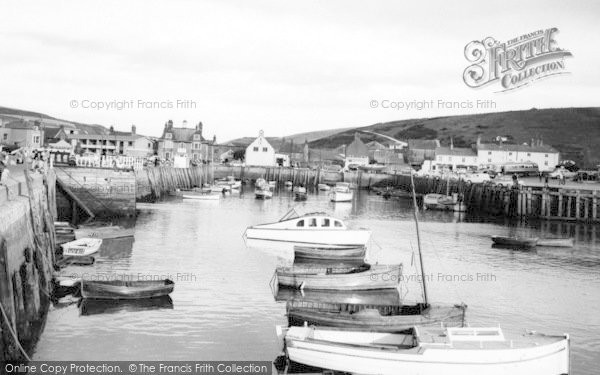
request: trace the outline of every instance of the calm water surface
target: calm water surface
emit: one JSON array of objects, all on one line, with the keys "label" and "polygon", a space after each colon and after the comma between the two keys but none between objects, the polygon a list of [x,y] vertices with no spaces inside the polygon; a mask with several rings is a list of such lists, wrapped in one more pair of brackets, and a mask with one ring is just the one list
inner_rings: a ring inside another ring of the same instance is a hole
[{"label": "calm water surface", "polygon": [[[405,301],[420,300],[421,293],[414,262],[417,247],[410,200],[389,200],[361,191],[353,203],[330,203],[325,194],[310,194],[307,202],[298,204],[283,190],[270,201],[256,201],[251,191],[239,196],[228,196],[219,202],[170,200],[155,204],[140,204],[134,240],[107,240],[96,257],[97,261],[93,267],[68,267],[63,274],[97,278],[149,277],[170,278],[177,283],[171,298],[158,303],[86,304],[78,306],[77,299],[68,297],[51,307],[44,331],[32,357],[36,360],[272,360],[282,351],[275,333],[275,325],[286,323],[284,302],[276,302],[269,284],[276,266],[289,262],[292,249],[270,246],[248,247],[242,236],[246,226],[278,220],[290,207],[298,205],[306,212],[325,211],[343,219],[351,226],[371,228],[373,234],[369,249],[369,259],[374,262],[387,263],[403,262],[406,281],[400,292]],[[570,224],[535,223],[528,226],[477,220],[450,213],[427,211],[421,217],[422,240],[430,301],[442,303],[467,303],[469,324],[500,325],[506,330],[521,331],[526,328],[551,333],[569,333],[572,338],[573,374],[594,374],[600,359],[600,227]],[[491,248],[490,234],[518,234],[542,236],[562,234],[576,235],[576,245],[573,249],[545,248],[524,252]]]}]

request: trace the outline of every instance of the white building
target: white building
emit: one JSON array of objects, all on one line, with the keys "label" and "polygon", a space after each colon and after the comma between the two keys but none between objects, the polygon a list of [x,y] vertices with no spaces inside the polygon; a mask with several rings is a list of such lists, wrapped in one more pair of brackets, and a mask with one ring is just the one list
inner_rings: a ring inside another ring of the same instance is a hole
[{"label": "white building", "polygon": [[246,165],[251,166],[275,166],[275,150],[269,143],[264,136],[264,132],[261,130],[257,139],[254,140],[246,149],[245,157],[245,161]]},{"label": "white building", "polygon": [[536,145],[530,145],[524,144],[520,145],[510,144],[483,144],[478,142],[477,147],[477,154],[479,165],[492,164],[500,164],[512,162],[532,162],[537,164],[540,171],[546,172],[553,171],[559,162],[559,152],[551,146],[542,144]]},{"label": "white building", "polygon": [[345,154],[345,164],[344,169],[348,169],[351,165],[355,167],[369,165],[369,152],[368,148],[361,140],[357,132],[355,134],[354,140],[346,147]]},{"label": "white building", "polygon": [[437,169],[454,171],[461,170],[476,170],[480,164],[478,160],[478,155],[472,148],[460,148],[451,146],[449,147],[437,147],[435,150],[435,159],[434,159]]}]

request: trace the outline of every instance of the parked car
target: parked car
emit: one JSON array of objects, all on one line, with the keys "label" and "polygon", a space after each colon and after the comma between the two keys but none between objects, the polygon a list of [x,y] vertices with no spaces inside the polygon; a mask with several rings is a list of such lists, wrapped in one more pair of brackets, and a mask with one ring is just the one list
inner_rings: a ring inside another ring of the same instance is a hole
[{"label": "parked car", "polygon": [[477,172],[479,173],[470,173],[466,174],[461,178],[465,181],[469,183],[486,183],[491,181],[491,178],[489,174],[481,172]]},{"label": "parked car", "polygon": [[[501,175],[503,176],[497,175],[496,178],[491,181],[493,183],[498,186],[505,187],[510,187],[514,185],[513,179],[512,175]],[[519,179],[518,178],[518,183],[521,187],[523,185],[523,181]]]},{"label": "parked car", "polygon": [[579,173],[570,171],[564,167],[560,167],[549,173],[549,177],[554,179],[558,178],[562,175],[566,178],[570,179],[574,177]]}]

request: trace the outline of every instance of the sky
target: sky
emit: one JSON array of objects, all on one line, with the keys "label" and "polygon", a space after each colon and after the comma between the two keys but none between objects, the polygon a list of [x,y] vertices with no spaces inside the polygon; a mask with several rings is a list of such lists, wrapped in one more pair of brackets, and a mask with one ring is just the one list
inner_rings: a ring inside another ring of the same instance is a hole
[{"label": "sky", "polygon": [[[49,2],[3,1],[0,22],[0,106],[36,111],[67,120],[104,125],[127,131],[135,123],[138,133],[159,137],[166,121],[172,119],[177,127],[186,119],[189,127],[202,121],[206,138],[216,135],[218,141],[257,135],[262,128],[267,136],[282,136],[309,131],[358,126],[403,119],[535,108],[600,106],[600,52],[597,41],[600,36],[600,1],[511,1],[495,2],[467,1],[268,1],[197,1],[193,0],[135,1],[57,1]],[[554,27],[560,29],[555,39],[559,47],[570,51],[574,56],[564,60],[568,74],[550,77],[517,90],[499,93],[497,85],[474,89],[463,83],[463,72],[469,64],[463,53],[467,43],[491,36],[502,42],[533,31]],[[391,103],[432,101],[436,104],[428,108],[391,108]],[[483,102],[491,106],[477,106],[477,99]]]}]

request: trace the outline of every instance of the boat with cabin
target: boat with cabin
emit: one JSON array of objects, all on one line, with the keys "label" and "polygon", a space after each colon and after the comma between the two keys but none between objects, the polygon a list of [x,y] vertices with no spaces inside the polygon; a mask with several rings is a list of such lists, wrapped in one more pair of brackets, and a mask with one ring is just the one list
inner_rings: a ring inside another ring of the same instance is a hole
[{"label": "boat with cabin", "polygon": [[493,235],[491,238],[494,244],[499,247],[515,248],[519,249],[530,249],[536,246],[538,242],[538,237],[527,237],[505,236]]},{"label": "boat with cabin", "polygon": [[399,333],[383,332],[345,331],[332,328],[308,326],[277,329],[278,337],[284,337],[286,355],[290,360],[301,364],[330,370],[357,374],[380,375],[436,375],[440,374],[459,375],[552,374],[570,374],[570,340],[568,335],[547,335],[535,332],[527,332],[520,334],[507,334],[499,327],[414,327],[408,332]]},{"label": "boat with cabin", "polygon": [[353,198],[353,193],[351,190],[350,183],[342,182],[338,182],[335,186],[330,194],[330,200],[333,202],[351,202]]},{"label": "boat with cabin", "polygon": [[349,229],[343,221],[334,217],[330,216],[323,212],[308,213],[301,215],[293,207],[277,222],[257,225],[246,228],[245,236],[250,239],[258,239],[276,241],[291,242],[303,244],[348,245],[366,245],[369,240],[371,235],[371,231],[366,229]]}]

